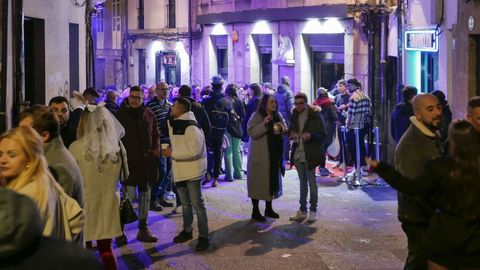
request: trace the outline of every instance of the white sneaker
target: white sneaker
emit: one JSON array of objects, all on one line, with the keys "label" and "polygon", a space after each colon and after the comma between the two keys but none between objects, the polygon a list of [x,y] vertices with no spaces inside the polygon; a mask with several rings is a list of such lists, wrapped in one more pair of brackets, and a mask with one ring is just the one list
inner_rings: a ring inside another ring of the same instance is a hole
[{"label": "white sneaker", "polygon": [[304,212],[300,210],[298,210],[295,215],[291,216],[290,216],[289,220],[293,221],[297,221],[306,219],[307,217],[307,212]]},{"label": "white sneaker", "polygon": [[308,215],[307,221],[310,222],[315,222],[317,219],[317,213],[312,211],[310,211]]}]

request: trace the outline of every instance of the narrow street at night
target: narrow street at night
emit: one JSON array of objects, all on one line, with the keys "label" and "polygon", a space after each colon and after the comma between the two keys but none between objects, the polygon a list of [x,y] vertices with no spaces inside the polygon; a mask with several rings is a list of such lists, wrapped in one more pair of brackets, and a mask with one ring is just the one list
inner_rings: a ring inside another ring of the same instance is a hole
[{"label": "narrow street at night", "polygon": [[[284,180],[284,195],[273,203],[273,207],[281,215],[279,220],[269,219],[267,223],[255,223],[250,220],[251,204],[247,194],[246,180],[237,180],[233,182],[220,182],[217,188],[203,188],[209,220],[211,247],[205,252],[194,252],[197,230],[194,222],[194,239],[184,244],[176,244],[172,242],[173,237],[181,230],[182,219],[181,215],[168,216],[171,208],[167,208],[161,213],[150,212],[150,229],[160,239],[156,244],[142,243],[135,240],[137,223],[127,225],[126,233],[129,240],[129,245],[114,250],[117,256],[119,269],[287,269],[402,269],[406,256],[406,238],[397,219],[397,205],[396,192],[388,186],[369,186],[355,190],[348,190],[347,185],[336,181],[334,177],[323,178],[317,177],[319,188],[319,199],[318,220],[312,224],[289,221],[288,217],[294,214],[298,207],[299,185],[296,170],[289,170]],[[263,202],[259,205],[263,213]]]}]

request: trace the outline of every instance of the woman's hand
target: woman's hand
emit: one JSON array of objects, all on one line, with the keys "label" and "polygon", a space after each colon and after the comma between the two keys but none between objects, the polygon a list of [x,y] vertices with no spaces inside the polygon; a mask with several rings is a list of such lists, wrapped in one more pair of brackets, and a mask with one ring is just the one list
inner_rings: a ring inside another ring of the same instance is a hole
[{"label": "woman's hand", "polygon": [[366,157],[368,158],[365,158],[367,166],[373,170],[374,168],[375,170],[377,166],[378,168],[379,162],[380,161],[374,160],[373,159]]},{"label": "woman's hand", "polygon": [[167,149],[162,149],[162,156],[165,157],[171,157],[172,152],[171,148],[165,148]]},{"label": "woman's hand", "polygon": [[272,120],[271,116],[269,115],[267,115],[264,119],[263,121],[264,125],[268,125]]}]

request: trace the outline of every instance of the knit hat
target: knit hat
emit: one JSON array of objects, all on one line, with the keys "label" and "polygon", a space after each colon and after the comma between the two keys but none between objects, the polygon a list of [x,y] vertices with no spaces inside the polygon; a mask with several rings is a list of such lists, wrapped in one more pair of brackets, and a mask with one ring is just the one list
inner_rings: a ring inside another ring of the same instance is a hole
[{"label": "knit hat", "polygon": [[224,81],[222,77],[220,76],[222,75],[216,75],[212,77],[211,82],[212,85],[223,85]]}]

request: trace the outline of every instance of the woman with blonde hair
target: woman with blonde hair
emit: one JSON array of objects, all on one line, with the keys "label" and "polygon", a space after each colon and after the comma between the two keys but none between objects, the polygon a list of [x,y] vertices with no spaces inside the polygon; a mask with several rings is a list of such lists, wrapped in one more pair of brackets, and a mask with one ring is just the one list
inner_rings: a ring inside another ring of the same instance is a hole
[{"label": "woman with blonde hair", "polygon": [[124,128],[106,108],[103,102],[97,105],[88,104],[82,114],[77,131],[77,140],[71,144],[69,150],[78,163],[84,180],[84,207],[86,216],[84,230],[87,247],[92,247],[92,241],[96,241],[105,269],[117,269],[117,263],[112,248],[112,239],[122,235],[119,210],[120,200],[120,195],[118,184],[121,169],[125,169],[127,163],[125,150],[120,140],[125,134]]},{"label": "woman with blonde hair", "polygon": [[50,173],[45,159],[43,155],[43,143],[36,131],[29,127],[17,127],[6,132],[0,138],[0,173],[1,177],[0,186],[17,192],[25,195],[33,199],[39,209],[43,223],[43,235],[61,238],[68,240],[77,240],[81,235],[84,219],[83,211],[75,200],[69,197],[55,180]]}]

